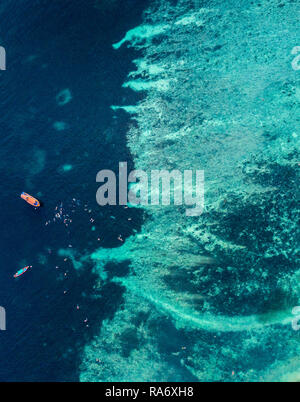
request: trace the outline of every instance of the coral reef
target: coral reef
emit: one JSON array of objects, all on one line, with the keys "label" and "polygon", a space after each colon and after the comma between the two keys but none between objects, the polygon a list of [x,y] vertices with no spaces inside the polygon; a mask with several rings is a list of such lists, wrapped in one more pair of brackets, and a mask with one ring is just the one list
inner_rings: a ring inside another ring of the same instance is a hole
[{"label": "coral reef", "polygon": [[[136,70],[131,72],[124,86],[146,93],[138,105],[113,106],[114,110],[122,108],[133,114],[135,122],[128,133],[128,143],[136,168],[148,171],[152,169],[203,169],[205,173],[205,211],[200,217],[187,217],[183,206],[145,206],[145,221],[141,232],[130,238],[118,249],[98,249],[90,258],[103,281],[113,281],[124,289],[123,302],[115,316],[101,325],[99,336],[84,349],[80,380],[103,381],[269,381],[300,380],[299,333],[291,329],[292,310],[299,302],[299,284],[300,274],[297,257],[297,224],[299,120],[299,73],[293,69],[291,52],[299,37],[296,2],[264,1],[252,3],[241,1],[199,1],[179,0],[175,6],[172,1],[155,2],[144,16],[144,24],[128,32],[114,49],[126,44],[142,51],[142,59],[135,60]],[[130,272],[126,276],[107,279],[106,268],[111,263],[129,262]]]}]

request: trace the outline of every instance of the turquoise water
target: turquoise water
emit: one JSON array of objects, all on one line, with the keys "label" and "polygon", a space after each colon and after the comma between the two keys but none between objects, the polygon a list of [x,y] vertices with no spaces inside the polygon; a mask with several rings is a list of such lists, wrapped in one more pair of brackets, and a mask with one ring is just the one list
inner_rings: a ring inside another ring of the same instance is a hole
[{"label": "turquoise water", "polygon": [[138,104],[120,105],[130,113],[134,122],[127,133],[128,143],[136,168],[148,171],[152,169],[203,169],[205,173],[205,210],[201,217],[187,218],[182,207],[145,207],[146,217],[140,232],[127,239],[123,246],[113,250],[101,248],[91,255],[97,273],[105,280],[105,273],[114,264],[129,264],[130,274],[121,278],[109,277],[112,281],[125,287],[124,302],[112,319],[104,321],[99,334],[84,349],[81,380],[142,381],[295,381],[300,379],[299,332],[291,330],[292,308],[299,303],[299,265],[296,257],[298,236],[297,222],[300,74],[292,65],[294,57],[292,51],[299,38],[299,5],[295,2],[265,1],[256,2],[214,1],[204,2],[183,0],[176,2],[156,2],[144,15],[143,25],[131,28],[113,47],[117,52],[127,45],[143,52],[134,62],[136,66],[122,86],[146,95]]}]

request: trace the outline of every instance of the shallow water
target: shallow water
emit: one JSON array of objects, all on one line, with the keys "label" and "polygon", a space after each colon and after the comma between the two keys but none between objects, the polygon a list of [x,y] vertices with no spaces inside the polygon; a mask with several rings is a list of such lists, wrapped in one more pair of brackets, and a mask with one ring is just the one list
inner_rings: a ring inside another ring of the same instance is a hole
[{"label": "shallow water", "polygon": [[[203,169],[205,173],[205,209],[201,217],[187,217],[183,207],[144,207],[148,214],[138,235],[130,237],[122,247],[114,250],[99,249],[93,256],[100,276],[107,264],[129,261],[132,273],[123,278],[113,278],[114,282],[125,286],[124,304],[111,321],[106,321],[96,338],[85,349],[85,357],[81,375],[81,380],[99,380],[190,381],[295,381],[299,380],[299,332],[292,330],[292,309],[299,301],[299,261],[297,257],[297,194],[299,137],[297,119],[299,112],[299,73],[292,52],[299,35],[296,4],[271,1],[257,3],[229,1],[202,2],[183,0],[176,2],[159,2],[145,15],[142,26],[132,27],[114,47],[118,49],[128,46],[140,49],[142,54],[123,86],[148,95],[135,107],[129,104],[127,110],[135,114],[136,125],[129,129],[128,146],[134,157],[135,167],[149,172],[153,169]],[[94,363],[96,355],[102,364]]]}]

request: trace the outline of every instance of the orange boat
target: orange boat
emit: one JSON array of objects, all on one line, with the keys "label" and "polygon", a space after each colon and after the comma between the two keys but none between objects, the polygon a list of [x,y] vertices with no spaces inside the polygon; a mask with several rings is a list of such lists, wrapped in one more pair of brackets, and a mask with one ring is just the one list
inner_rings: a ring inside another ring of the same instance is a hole
[{"label": "orange boat", "polygon": [[33,206],[36,207],[40,207],[41,205],[39,201],[30,195],[24,192],[22,192],[21,197],[23,199],[28,203]]},{"label": "orange boat", "polygon": [[17,278],[24,274],[29,268],[32,268],[32,266],[27,266],[21,269],[15,274],[14,273],[14,278]]}]

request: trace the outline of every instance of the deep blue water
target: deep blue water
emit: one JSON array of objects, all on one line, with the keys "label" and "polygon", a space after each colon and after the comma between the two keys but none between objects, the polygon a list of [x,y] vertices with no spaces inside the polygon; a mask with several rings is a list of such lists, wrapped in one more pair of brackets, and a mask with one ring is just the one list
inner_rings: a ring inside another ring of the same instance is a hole
[{"label": "deep blue water", "polygon": [[[0,45],[5,47],[7,54],[7,71],[0,71],[0,165],[2,204],[0,212],[1,238],[0,305],[5,307],[7,316],[7,331],[0,331],[0,381],[65,381],[78,380],[78,366],[82,348],[98,329],[102,319],[111,316],[122,301],[122,288],[116,285],[108,285],[101,290],[101,299],[92,297],[97,280],[87,265],[82,272],[74,271],[72,264],[57,255],[58,249],[71,247],[81,255],[96,249],[99,244],[98,237],[104,247],[117,247],[120,243],[117,238],[120,233],[125,238],[141,225],[142,216],[138,213],[121,208],[108,209],[97,206],[95,196],[97,190],[96,175],[100,169],[117,169],[118,161],[130,161],[125,138],[129,118],[120,112],[116,120],[110,108],[112,104],[130,104],[138,100],[136,95],[121,87],[127,74],[132,68],[133,51],[124,48],[116,53],[110,45],[119,40],[128,29],[139,24],[147,2],[143,0],[103,1],[97,9],[94,0],[59,0],[7,1],[1,3]],[[37,212],[18,197],[23,190],[42,199],[44,206]],[[53,221],[55,210],[62,202],[63,211],[72,221],[69,226]],[[56,100],[57,93],[68,88],[73,98],[69,103],[59,107]],[[31,264],[34,268],[16,282],[12,276],[19,268]],[[54,128],[54,122],[64,122],[66,129],[61,131]],[[63,165],[72,165],[72,170],[63,172]],[[119,269],[127,270],[126,264]],[[87,317],[89,328],[84,321]]]}]

